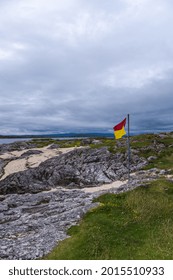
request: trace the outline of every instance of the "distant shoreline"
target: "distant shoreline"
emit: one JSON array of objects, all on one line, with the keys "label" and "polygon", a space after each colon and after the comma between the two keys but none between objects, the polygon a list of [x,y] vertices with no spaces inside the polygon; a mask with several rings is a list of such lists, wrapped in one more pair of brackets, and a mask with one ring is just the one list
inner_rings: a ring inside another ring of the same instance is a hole
[{"label": "distant shoreline", "polygon": [[[0,145],[5,144],[10,144],[14,142],[23,141],[29,141],[33,139],[42,139],[43,141],[47,139],[62,140],[72,140],[76,139],[95,138],[105,138],[114,139],[114,137],[113,133],[62,133],[64,134],[58,133],[60,134],[49,134],[41,135],[43,134],[33,135],[0,135]],[[143,131],[136,133],[130,133],[130,136],[134,136],[148,134],[158,134],[173,133],[173,132],[164,131],[146,132],[141,132]]]},{"label": "distant shoreline", "polygon": [[21,138],[78,138],[95,137],[109,137],[113,138],[114,137],[113,133],[64,133],[62,134],[49,134],[41,135],[43,134],[34,135],[30,134],[32,135],[0,135],[0,139],[4,139]]},{"label": "distant shoreline", "polygon": [[[91,138],[96,137],[100,138],[103,137],[114,138],[114,135],[112,131],[112,133],[98,132],[100,133],[94,132],[90,132],[92,133],[66,133],[48,134],[39,134],[35,135],[31,134],[25,135],[0,135],[0,139],[11,139],[16,138],[14,139],[28,138],[32,139],[33,138],[70,138]],[[130,132],[131,137],[132,136],[144,134],[152,134],[167,133],[171,133],[171,131],[139,131],[137,132]]]}]

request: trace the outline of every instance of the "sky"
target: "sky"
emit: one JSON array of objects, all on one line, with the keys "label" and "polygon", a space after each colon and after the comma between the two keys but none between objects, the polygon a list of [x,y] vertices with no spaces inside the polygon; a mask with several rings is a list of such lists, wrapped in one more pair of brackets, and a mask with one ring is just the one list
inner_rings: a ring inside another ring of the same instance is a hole
[{"label": "sky", "polygon": [[56,0],[0,0],[0,134],[41,134],[72,132],[112,132],[112,127],[124,119],[130,113],[130,130],[135,133],[144,132],[173,131],[173,18],[172,14],[173,6],[173,0]]}]

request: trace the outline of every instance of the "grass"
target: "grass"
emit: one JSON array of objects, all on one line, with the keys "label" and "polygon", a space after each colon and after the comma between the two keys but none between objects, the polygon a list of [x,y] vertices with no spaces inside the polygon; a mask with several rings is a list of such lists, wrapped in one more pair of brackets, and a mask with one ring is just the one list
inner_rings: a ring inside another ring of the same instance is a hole
[{"label": "grass", "polygon": [[49,145],[53,144],[57,144],[59,147],[60,148],[78,147],[81,146],[81,140],[76,139],[74,140],[61,140],[45,138],[41,139],[37,138],[39,139],[34,139],[29,142],[32,143],[36,144],[38,148],[42,148]]},{"label": "grass", "polygon": [[157,158],[154,160],[145,167],[145,169],[149,169],[155,167],[161,169],[171,169],[173,173],[173,135],[170,133],[164,136],[164,138],[160,138],[159,135],[152,134],[142,135],[132,137],[131,142],[131,148],[136,149],[138,149],[138,156],[146,158],[146,159],[151,156],[155,156]]},{"label": "grass", "polygon": [[159,259],[163,260],[168,259],[173,259],[173,186],[173,182],[161,179],[144,186],[142,186],[132,191],[120,194],[107,194],[100,196],[97,200],[100,204],[98,207],[88,212],[78,226],[74,226],[69,229],[68,233],[71,237],[61,242],[45,259],[69,260],[86,259],[94,260],[105,259]]},{"label": "grass", "polygon": [[37,148],[42,148],[44,147],[55,143],[58,144],[58,141],[53,139],[45,138],[41,139],[41,138],[36,139],[38,138],[34,139],[30,140],[32,141],[28,141],[28,143],[35,144],[37,145]]},{"label": "grass", "polygon": [[114,139],[101,138],[100,140],[99,138],[100,142],[101,143],[92,144],[94,143],[90,144],[90,148],[96,148],[107,147],[110,152],[114,153],[116,150],[116,143]]}]

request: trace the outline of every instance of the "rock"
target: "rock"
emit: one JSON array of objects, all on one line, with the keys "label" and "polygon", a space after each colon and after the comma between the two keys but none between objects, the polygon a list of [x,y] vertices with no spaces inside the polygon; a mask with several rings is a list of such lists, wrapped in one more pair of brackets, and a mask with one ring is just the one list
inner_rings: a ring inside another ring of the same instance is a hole
[{"label": "rock", "polygon": [[44,190],[50,190],[51,187],[49,185],[46,181],[42,183],[42,179],[35,173],[35,168],[31,173],[30,170],[22,171],[12,174],[8,176],[3,180],[0,181],[0,194],[6,194],[17,193],[21,194],[30,192],[31,193],[36,193]]},{"label": "rock", "polygon": [[0,159],[0,177],[3,176],[4,172],[4,167],[8,164],[9,160],[4,160]]},{"label": "rock", "polygon": [[152,162],[158,158],[155,156],[151,156],[147,158],[148,162]]},{"label": "rock", "polygon": [[166,134],[161,133],[157,135],[162,139],[164,139],[166,136]]},{"label": "rock", "polygon": [[81,142],[82,147],[83,146],[88,145],[92,143],[92,139],[88,138],[84,139],[82,139]]},{"label": "rock", "polygon": [[158,144],[157,147],[157,151],[161,151],[165,148],[165,144],[161,143],[162,144]]},{"label": "rock", "polygon": [[[7,195],[3,204],[10,207],[0,207],[0,259],[35,259],[44,255],[54,248],[53,247],[57,245],[57,241],[67,238],[66,230],[72,225],[75,225],[88,210],[98,204],[92,203],[92,194],[86,194],[80,191],[72,190],[67,191],[57,190],[53,190],[48,193],[45,192],[37,194],[29,194],[19,195],[17,194]],[[15,210],[9,206],[15,203],[16,203]]]},{"label": "rock", "polygon": [[157,168],[152,168],[147,171],[150,173],[159,174],[160,170]]},{"label": "rock", "polygon": [[2,154],[6,152],[8,152],[15,151],[15,150],[19,151],[27,149],[35,148],[37,147],[37,143],[32,142],[28,141],[16,141],[18,142],[14,142],[9,144],[4,144],[0,145],[0,154]]},{"label": "rock", "polygon": [[170,173],[166,170],[160,170],[159,175],[166,175]]},{"label": "rock", "polygon": [[67,230],[71,225],[76,225],[87,211],[98,205],[98,203],[92,203],[93,199],[104,193],[118,193],[130,190],[142,185],[146,188],[146,182],[152,181],[152,173],[157,172],[158,174],[158,169],[152,169],[152,172],[146,171],[143,172],[139,171],[131,179],[130,183],[125,184],[118,188],[92,193],[85,193],[81,190],[77,189],[74,190],[53,189],[48,192],[17,194],[12,194],[1,196],[2,200],[0,206],[0,259],[18,260],[17,259],[25,260],[41,258],[52,250],[58,243],[60,241],[68,237],[67,234]]},{"label": "rock", "polygon": [[[36,193],[44,190],[48,190],[52,187],[62,186],[72,188],[72,187],[79,188],[86,186],[95,186],[121,179],[127,172],[127,155],[120,153],[113,154],[108,151],[107,148],[94,149],[86,148],[81,149],[76,149],[70,152],[54,157],[43,162],[38,167],[16,173],[10,175],[0,182],[0,194],[21,193]],[[131,171],[135,171],[146,165],[146,161],[140,158],[136,155],[133,154],[131,164]]]},{"label": "rock", "polygon": [[56,149],[60,148],[60,145],[55,143],[51,145],[47,148],[50,149]]},{"label": "rock", "polygon": [[131,154],[138,154],[140,152],[136,149],[131,148],[130,152],[131,150]]},{"label": "rock", "polygon": [[102,141],[101,140],[93,139],[91,143],[94,144],[102,144]]},{"label": "rock", "polygon": [[[42,192],[34,194],[27,193],[25,194],[14,194],[6,195],[3,201],[4,208],[0,208],[0,259],[27,260],[41,258],[52,250],[58,243],[60,241],[68,237],[67,234],[67,230],[70,226],[78,224],[78,222],[88,210],[98,205],[98,203],[93,203],[93,198],[99,197],[99,195],[108,191],[103,191],[95,193],[85,193],[80,190],[70,190],[66,191],[61,189],[57,189],[46,192]],[[130,184],[124,184],[118,189],[111,189],[109,192],[115,193],[124,192],[139,186],[142,181],[135,178]]]},{"label": "rock", "polygon": [[28,150],[28,151],[23,153],[20,157],[20,158],[24,158],[32,155],[42,154],[43,152],[39,150]]}]

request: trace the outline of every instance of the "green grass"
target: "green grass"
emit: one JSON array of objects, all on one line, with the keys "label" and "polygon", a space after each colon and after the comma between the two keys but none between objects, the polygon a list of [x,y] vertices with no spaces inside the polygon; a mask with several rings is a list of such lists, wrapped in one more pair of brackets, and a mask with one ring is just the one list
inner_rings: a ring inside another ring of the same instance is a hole
[{"label": "green grass", "polygon": [[173,182],[162,180],[157,180],[145,186],[142,186],[132,191],[116,195],[112,194],[106,194],[99,197],[96,201],[101,202],[98,207],[88,212],[78,226],[74,226],[69,229],[68,233],[71,237],[61,242],[45,259],[60,259],[64,260],[91,259],[89,260],[110,259],[173,259]]},{"label": "green grass", "polygon": [[39,139],[35,138],[37,139],[32,139],[31,141],[27,141],[32,144],[36,144],[37,146],[37,148],[42,148],[44,147],[55,143],[58,144],[58,141],[56,140],[51,139],[47,138],[37,138]]},{"label": "green grass", "polygon": [[46,138],[41,139],[37,138],[39,139],[33,139],[29,142],[32,143],[36,144],[38,148],[40,148],[53,144],[59,144],[57,145],[61,148],[78,147],[81,146],[81,140],[76,139],[74,140],[59,140]]},{"label": "green grass", "polygon": [[171,133],[170,133],[166,135],[165,134],[165,138],[160,138],[159,135],[155,134],[150,134],[135,136],[131,138],[131,148],[136,149],[138,149],[138,156],[142,157],[147,158],[151,156],[156,156],[157,158],[150,163],[145,167],[145,169],[149,169],[155,167],[161,169],[172,169],[173,172],[173,138]]}]

